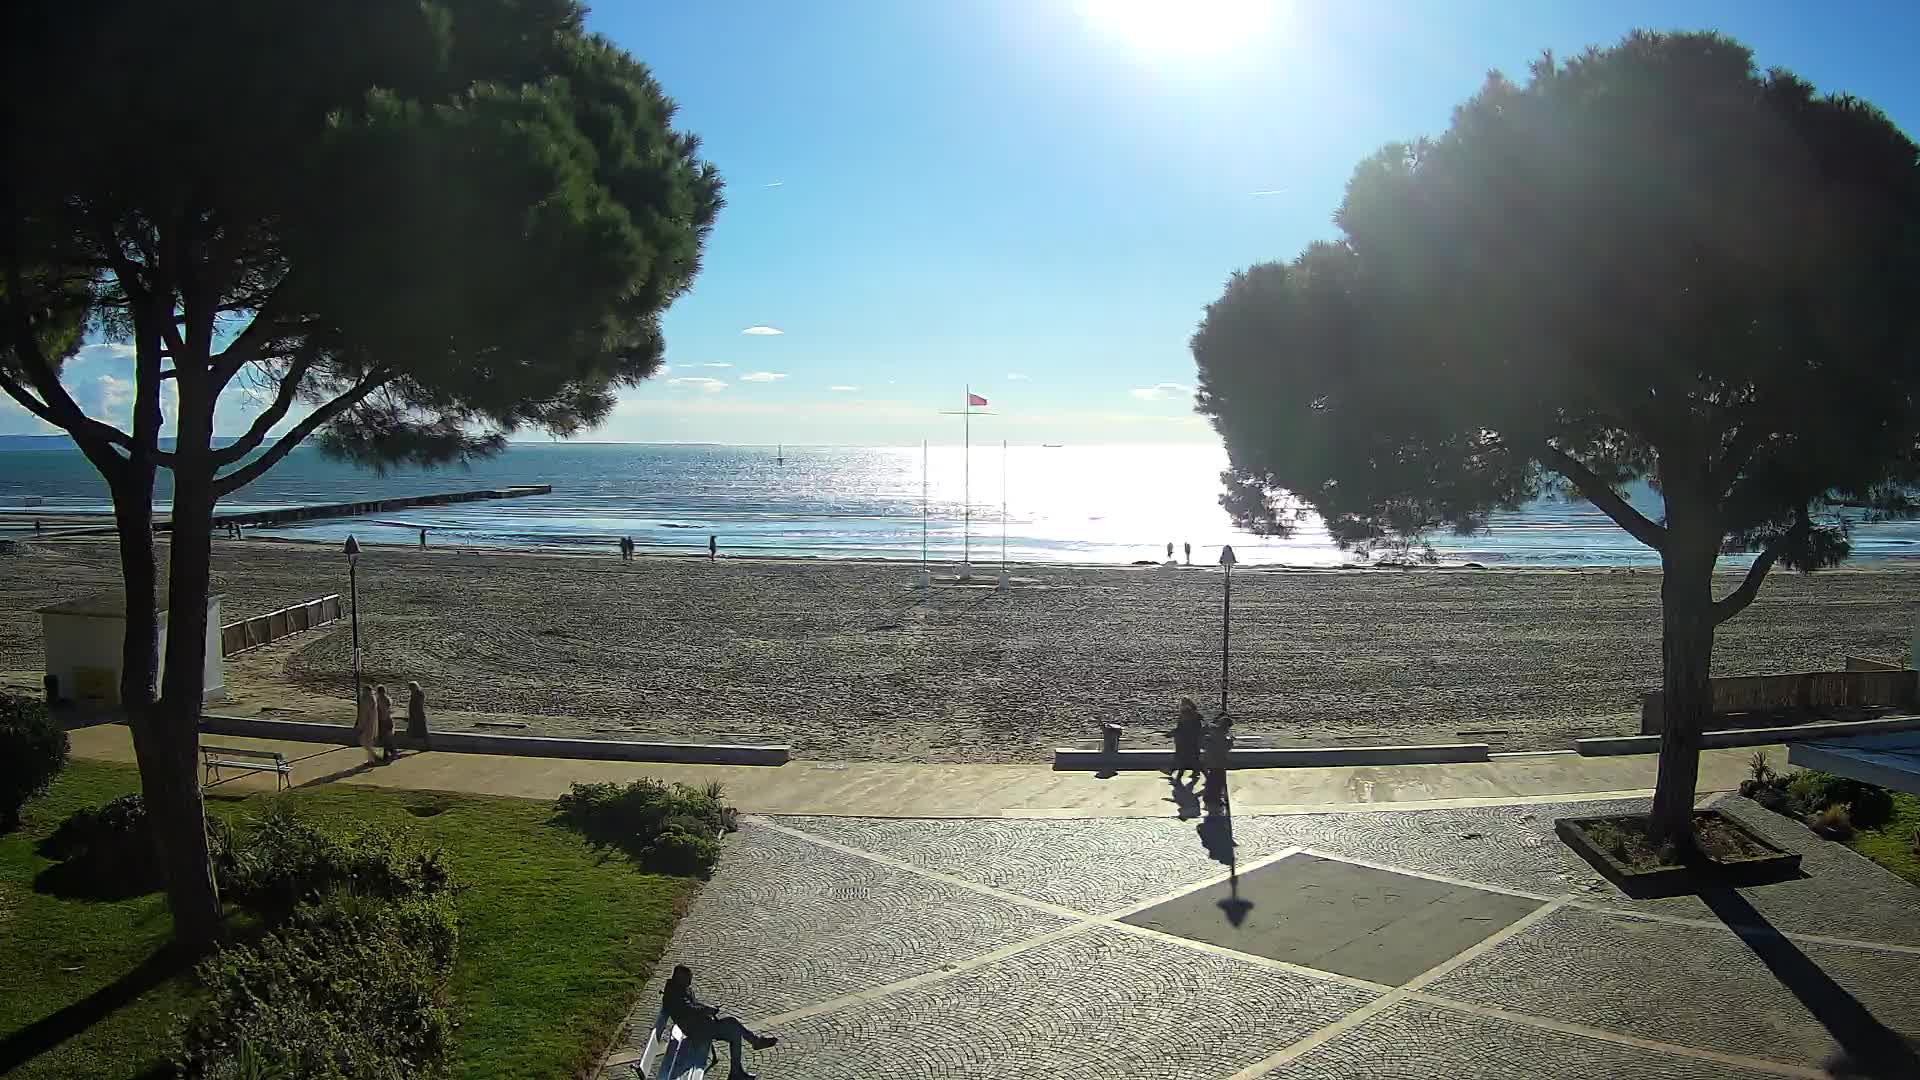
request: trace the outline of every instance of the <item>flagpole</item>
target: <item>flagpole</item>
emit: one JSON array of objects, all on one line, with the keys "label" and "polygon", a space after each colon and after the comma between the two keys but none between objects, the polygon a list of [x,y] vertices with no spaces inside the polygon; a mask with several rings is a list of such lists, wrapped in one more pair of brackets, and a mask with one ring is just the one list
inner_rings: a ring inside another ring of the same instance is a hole
[{"label": "flagpole", "polygon": [[928,568],[928,442],[923,439],[923,527],[922,564],[923,574]]},{"label": "flagpole", "polygon": [[1002,455],[1003,475],[1002,542],[1002,574],[1006,572],[1007,556],[1007,525],[1008,505],[1007,484],[1008,476],[1007,455],[1008,443],[1003,439]]},{"label": "flagpole", "polygon": [[972,397],[969,384],[965,388],[963,418],[963,559],[961,574],[963,580],[970,579],[970,424]]}]

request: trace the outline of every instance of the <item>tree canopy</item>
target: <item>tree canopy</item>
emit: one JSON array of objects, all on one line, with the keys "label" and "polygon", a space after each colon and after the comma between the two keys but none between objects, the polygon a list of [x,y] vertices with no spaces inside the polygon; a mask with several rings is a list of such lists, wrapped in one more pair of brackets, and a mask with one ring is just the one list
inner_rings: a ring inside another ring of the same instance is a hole
[{"label": "tree canopy", "polygon": [[[570,0],[438,0],[420,5],[357,0],[325,5],[205,1],[173,5],[85,1],[11,4],[0,28],[7,50],[0,207],[10,334],[0,356],[0,386],[28,410],[88,441],[125,447],[133,438],[82,422],[54,376],[74,336],[48,337],[54,311],[171,364],[149,370],[207,409],[230,386],[262,401],[261,421],[217,463],[237,467],[275,425],[306,412],[294,435],[322,434],[332,449],[363,460],[443,461],[496,446],[501,435],[527,425],[567,434],[605,417],[614,387],[651,375],[663,355],[658,314],[689,285],[720,200],[717,173],[697,157],[697,139],[672,129],[673,105],[637,60],[582,27],[582,9]],[[216,481],[220,493],[236,489],[278,457],[273,453]]]},{"label": "tree canopy", "polygon": [[[1521,85],[1494,74],[1439,137],[1388,146],[1358,166],[1335,218],[1341,238],[1235,275],[1194,336],[1201,409],[1213,417],[1233,456],[1227,506],[1256,528],[1285,529],[1294,498],[1322,514],[1336,539],[1354,542],[1443,528],[1467,529],[1564,481],[1649,546],[1661,550],[1676,527],[1692,546],[1756,548],[1790,566],[1816,568],[1846,555],[1842,524],[1822,511],[1841,501],[1898,511],[1913,472],[1920,362],[1920,310],[1911,301],[1920,272],[1920,179],[1913,143],[1872,106],[1848,96],[1823,96],[1785,71],[1756,72],[1748,49],[1715,34],[1639,35],[1563,62],[1545,56]],[[1631,479],[1647,479],[1666,495],[1668,521],[1647,520],[1615,493]]]}]

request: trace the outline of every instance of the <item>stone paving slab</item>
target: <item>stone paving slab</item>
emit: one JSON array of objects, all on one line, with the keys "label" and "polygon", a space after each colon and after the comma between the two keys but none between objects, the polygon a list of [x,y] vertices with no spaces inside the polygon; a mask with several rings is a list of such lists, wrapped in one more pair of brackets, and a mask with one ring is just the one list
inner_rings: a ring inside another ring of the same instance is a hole
[{"label": "stone paving slab", "polygon": [[[1811,1066],[1820,1066],[1837,1048],[1834,1037],[1808,1007],[1840,1009],[1848,995],[1889,1029],[1920,1037],[1920,956],[1774,940],[1818,968],[1817,972],[1776,974],[1748,944],[1728,929],[1675,925],[1564,907],[1426,988],[1434,994],[1659,1041]],[[1797,992],[1782,981],[1798,978]]]},{"label": "stone paving slab", "polygon": [[1760,1080],[1777,1076],[1710,1061],[1699,1061],[1539,1028],[1499,1018],[1468,1014],[1419,1002],[1403,1002],[1265,1075],[1272,1080],[1561,1080]]},{"label": "stone paving slab", "polygon": [[720,868],[683,919],[639,1006],[651,1019],[663,982],[674,964],[685,963],[695,969],[697,994],[745,1018],[772,1015],[835,996],[934,971],[1016,941],[1071,924],[1067,919],[832,851],[748,821],[726,844]]},{"label": "stone paving slab", "polygon": [[1238,898],[1249,905],[1239,926],[1234,924],[1220,905],[1233,894],[1227,882],[1171,900],[1124,919],[1128,923],[1245,952],[1393,986],[1401,985],[1540,907],[1540,902],[1296,853],[1239,877]]},{"label": "stone paving slab", "polygon": [[896,1080],[979,1080],[1002,1076],[1045,1077],[1051,1080],[1181,1080],[1232,1075],[1372,999],[1372,993],[1142,938],[1103,927],[1096,927],[928,985],[778,1027],[781,1045],[748,1061],[763,1076],[794,1080]]}]

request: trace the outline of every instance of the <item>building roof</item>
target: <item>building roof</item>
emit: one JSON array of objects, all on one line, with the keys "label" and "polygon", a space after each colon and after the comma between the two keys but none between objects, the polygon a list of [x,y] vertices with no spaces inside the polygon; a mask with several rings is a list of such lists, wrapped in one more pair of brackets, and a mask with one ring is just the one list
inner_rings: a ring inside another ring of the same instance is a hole
[{"label": "building roof", "polygon": [[1817,769],[1891,789],[1920,794],[1920,730],[1810,742],[1797,742],[1789,745],[1789,762],[1794,765]]},{"label": "building roof", "polygon": [[[124,619],[126,610],[124,590],[99,593],[63,601],[36,609],[37,613],[44,615],[62,615],[85,617]],[[163,584],[158,590],[155,612],[163,614],[168,610],[169,597],[167,588]],[[209,602],[222,599],[224,594],[213,593],[209,597]]]}]

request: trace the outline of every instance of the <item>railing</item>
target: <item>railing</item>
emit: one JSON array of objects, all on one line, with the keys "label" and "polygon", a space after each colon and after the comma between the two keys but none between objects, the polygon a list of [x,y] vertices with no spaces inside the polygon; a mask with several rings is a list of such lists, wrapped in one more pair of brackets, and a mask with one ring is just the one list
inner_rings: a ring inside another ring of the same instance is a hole
[{"label": "railing", "polygon": [[338,593],[325,596],[262,615],[223,625],[221,629],[221,655],[225,657],[269,643],[291,634],[325,625],[342,617],[342,606]]},{"label": "railing", "polygon": [[[1714,677],[1711,681],[1713,714],[1784,711],[1914,707],[1920,684],[1915,671],[1886,666],[1878,670],[1828,671],[1756,676]],[[1665,697],[1660,690],[1642,694],[1642,734],[1658,734],[1662,729]]]}]

